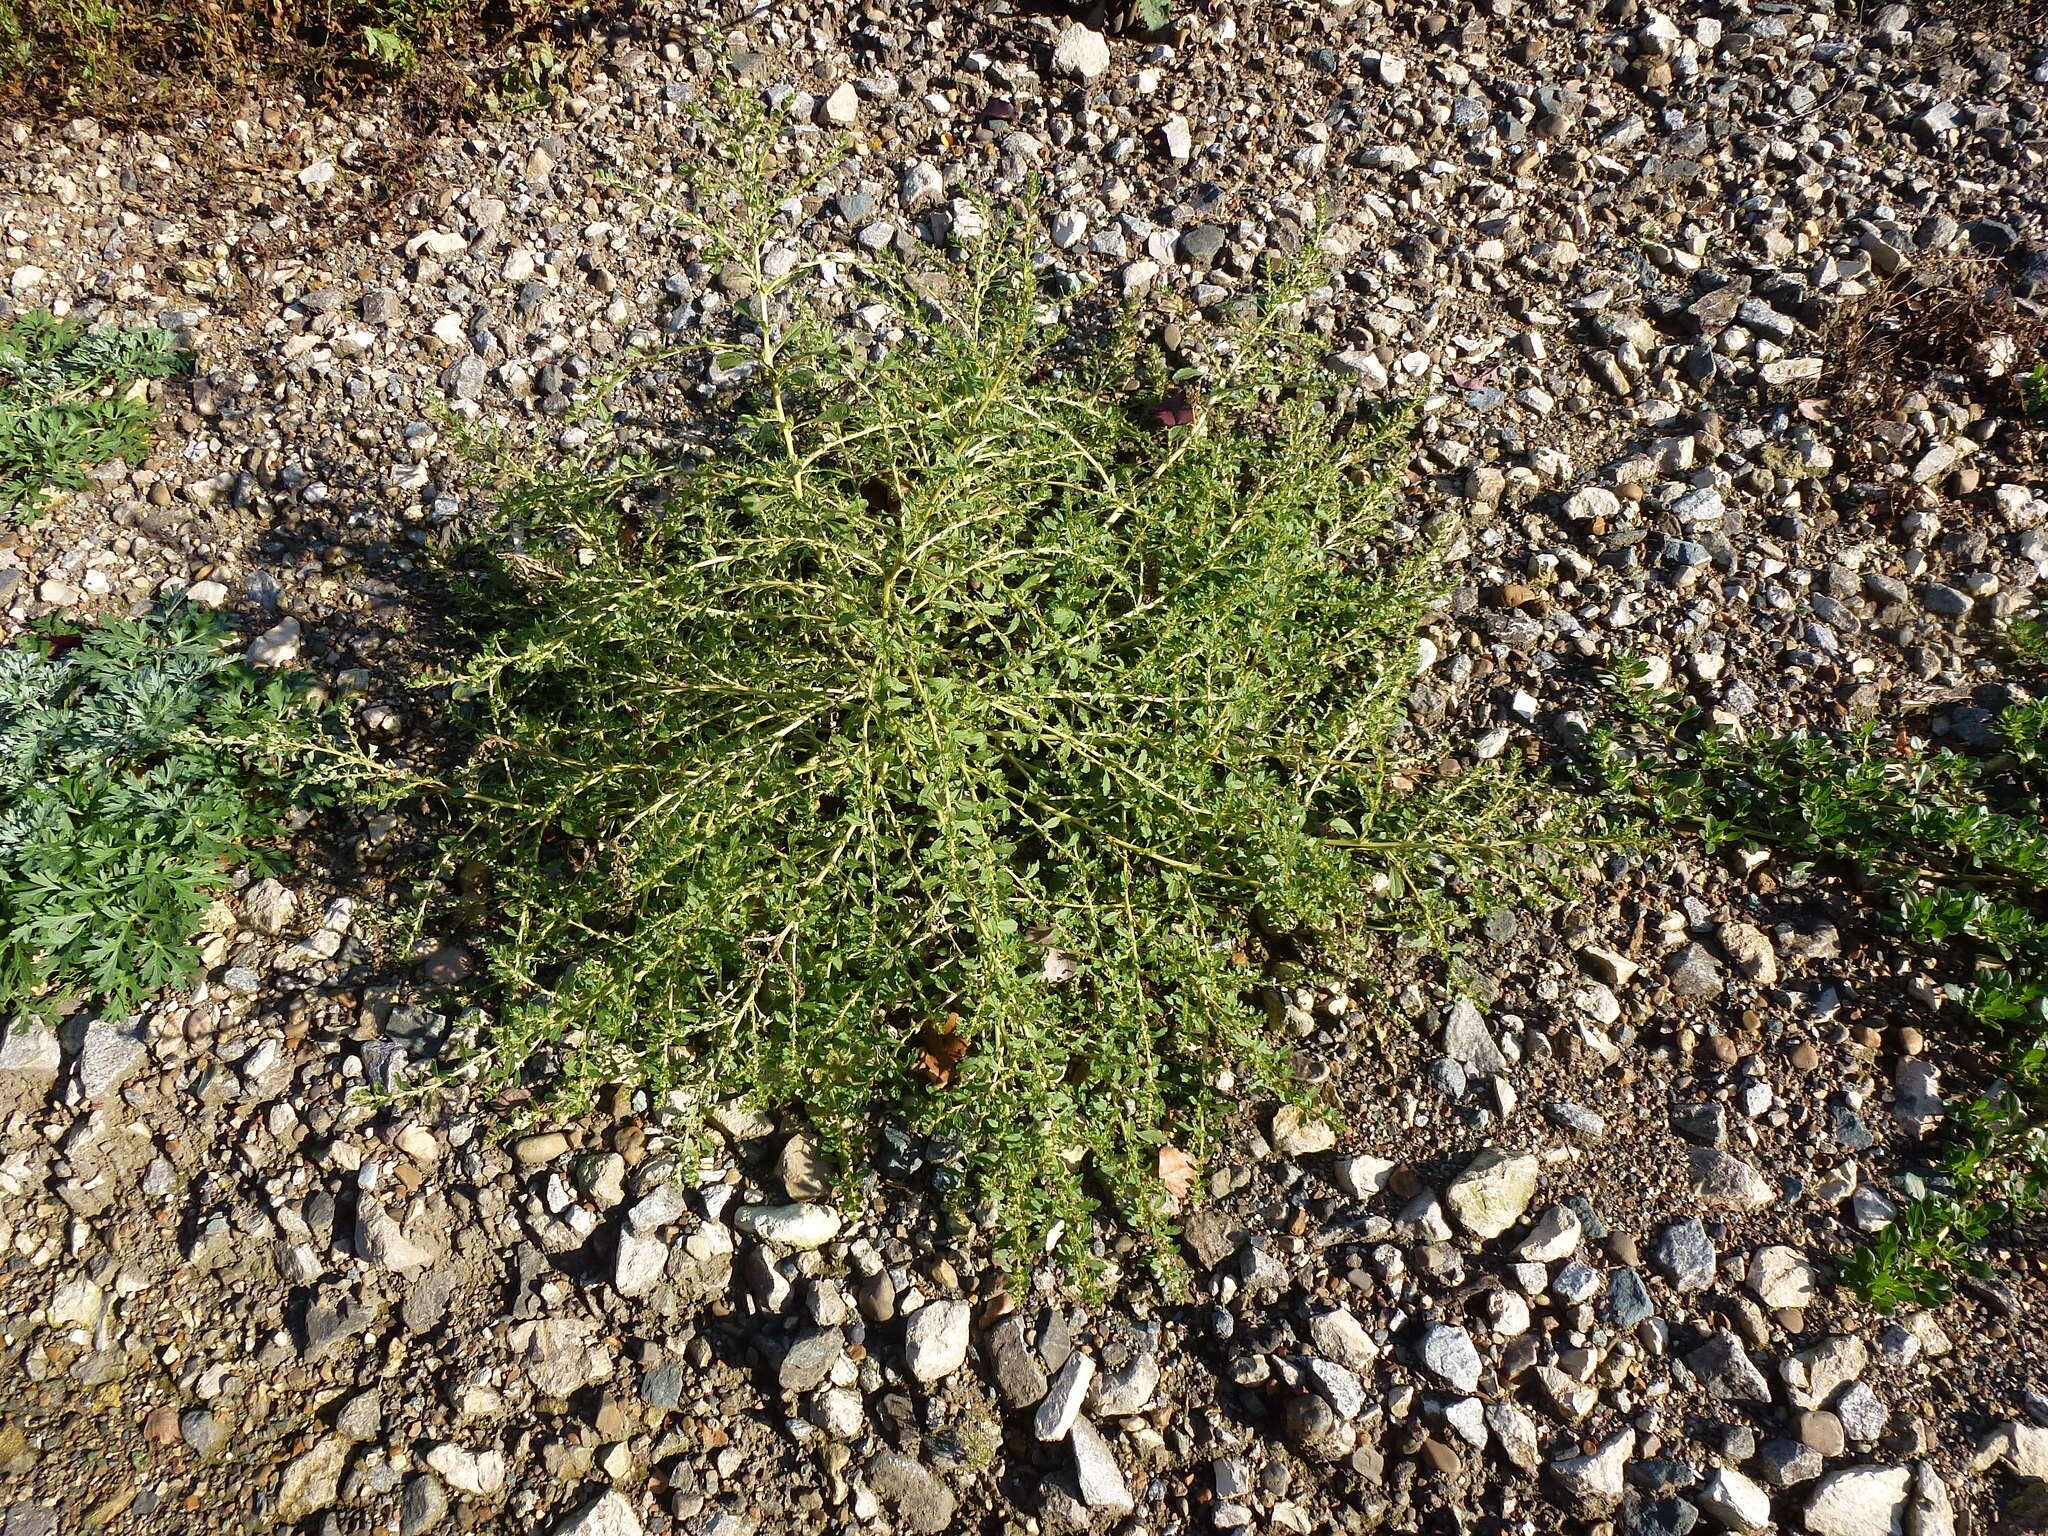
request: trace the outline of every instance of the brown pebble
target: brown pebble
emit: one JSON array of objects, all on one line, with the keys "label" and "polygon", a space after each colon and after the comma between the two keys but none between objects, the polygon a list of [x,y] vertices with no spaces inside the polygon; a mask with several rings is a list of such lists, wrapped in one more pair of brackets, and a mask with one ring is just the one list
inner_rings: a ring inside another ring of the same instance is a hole
[{"label": "brown pebble", "polygon": [[1418,1457],[1425,1467],[1442,1477],[1455,1478],[1462,1474],[1463,1462],[1455,1450],[1432,1437],[1425,1437],[1418,1449]]},{"label": "brown pebble", "polygon": [[1719,1064],[1725,1066],[1733,1066],[1739,1058],[1739,1050],[1734,1040],[1726,1035],[1715,1034],[1708,1036],[1706,1043],[1708,1054]]},{"label": "brown pebble", "polygon": [[1925,1047],[1925,1038],[1921,1031],[1911,1026],[1901,1026],[1896,1032],[1897,1049],[1906,1056],[1917,1056],[1922,1053]]},{"label": "brown pebble", "polygon": [[1819,1062],[1819,1053],[1812,1043],[1802,1041],[1795,1045],[1789,1054],[1791,1065],[1800,1072],[1809,1072],[1817,1069]]},{"label": "brown pebble", "polygon": [[1800,1442],[1824,1457],[1840,1456],[1846,1451],[1846,1437],[1842,1426],[1835,1414],[1826,1410],[1801,1411],[1794,1419],[1794,1432]]}]

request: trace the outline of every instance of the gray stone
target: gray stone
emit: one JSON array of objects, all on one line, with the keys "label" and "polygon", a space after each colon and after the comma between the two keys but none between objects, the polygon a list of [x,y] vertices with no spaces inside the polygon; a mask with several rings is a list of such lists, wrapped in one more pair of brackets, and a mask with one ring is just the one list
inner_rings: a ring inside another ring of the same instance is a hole
[{"label": "gray stone", "polygon": [[1764,1443],[1757,1455],[1754,1464],[1759,1481],[1776,1488],[1786,1488],[1810,1481],[1823,1473],[1825,1462],[1819,1453],[1795,1440],[1774,1439]]},{"label": "gray stone", "polygon": [[1767,1403],[1771,1401],[1770,1385],[1733,1332],[1720,1330],[1686,1356],[1686,1364],[1703,1388],[1714,1396],[1731,1400],[1747,1400]]},{"label": "gray stone", "polygon": [[1465,1069],[1487,1075],[1505,1073],[1507,1062],[1478,1009],[1469,999],[1459,998],[1452,1006],[1444,1024],[1444,1054]]},{"label": "gray stone", "polygon": [[1706,947],[1696,942],[1684,946],[1665,963],[1665,972],[1675,994],[1682,999],[1705,1000],[1719,997],[1725,988],[1720,964]]},{"label": "gray stone", "polygon": [[1651,1267],[1676,1290],[1682,1293],[1702,1290],[1714,1282],[1719,1254],[1698,1218],[1688,1217],[1664,1227],[1653,1243],[1650,1256]]},{"label": "gray stone", "polygon": [[447,1493],[438,1480],[429,1474],[421,1473],[408,1479],[401,1494],[399,1508],[399,1536],[422,1536],[442,1522],[449,1513],[450,1503]]},{"label": "gray stone", "polygon": [[784,1354],[778,1369],[778,1384],[785,1393],[799,1395],[813,1391],[822,1386],[844,1353],[844,1339],[837,1328],[815,1327],[800,1332]]},{"label": "gray stone", "polygon": [[1605,1312],[1609,1323],[1618,1328],[1630,1329],[1654,1315],[1654,1308],[1644,1283],[1635,1270],[1621,1267],[1610,1274]]},{"label": "gray stone", "polygon": [[1023,1319],[1014,1313],[999,1320],[987,1337],[987,1350],[999,1391],[1011,1407],[1027,1407],[1040,1402],[1048,1388],[1048,1380],[1026,1340]]},{"label": "gray stone", "polygon": [[1777,1199],[1776,1188],[1750,1164],[1728,1153],[1712,1148],[1695,1147],[1687,1149],[1691,1187],[1698,1198],[1706,1205],[1746,1211],[1762,1210]]},{"label": "gray stone", "polygon": [[90,1102],[100,1102],[115,1092],[142,1064],[146,1055],[144,1032],[137,1020],[119,1022],[95,1017],[85,1022],[82,1030],[76,1030],[75,1079],[81,1096]]}]

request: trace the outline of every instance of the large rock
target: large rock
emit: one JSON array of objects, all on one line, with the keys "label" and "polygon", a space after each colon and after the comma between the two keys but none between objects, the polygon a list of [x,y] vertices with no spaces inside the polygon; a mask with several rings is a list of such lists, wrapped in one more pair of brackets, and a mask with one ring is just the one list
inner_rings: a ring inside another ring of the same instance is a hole
[{"label": "large rock", "polygon": [[1905,1536],[1905,1518],[1913,1476],[1907,1470],[1870,1465],[1854,1467],[1828,1474],[1820,1480],[1804,1511],[1804,1528],[1815,1536]]},{"label": "large rock", "polygon": [[1481,1151],[1449,1184],[1442,1199],[1450,1215],[1461,1229],[1481,1241],[1498,1237],[1520,1220],[1535,1196],[1541,1165],[1533,1155],[1512,1155],[1494,1148]]}]

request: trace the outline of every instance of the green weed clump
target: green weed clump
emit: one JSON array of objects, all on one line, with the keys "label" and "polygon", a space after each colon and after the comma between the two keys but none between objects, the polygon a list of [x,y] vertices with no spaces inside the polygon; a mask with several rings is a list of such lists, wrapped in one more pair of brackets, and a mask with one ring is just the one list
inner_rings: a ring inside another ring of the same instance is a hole
[{"label": "green weed clump", "polygon": [[1526,804],[1503,773],[1418,789],[1401,776],[1401,701],[1434,587],[1426,559],[1389,556],[1383,464],[1403,440],[1404,419],[1351,420],[1269,330],[1241,336],[1209,379],[1150,381],[1127,338],[1080,359],[1040,317],[1036,283],[1014,237],[997,234],[926,283],[885,290],[908,334],[874,363],[759,279],[750,338],[721,364],[752,375],[730,437],[691,467],[642,462],[528,480],[505,503],[525,547],[501,559],[467,684],[478,710],[479,751],[460,788],[463,876],[497,915],[492,961],[506,1000],[493,1049],[503,1070],[577,1087],[641,1080],[701,1108],[736,1094],[801,1113],[855,1167],[877,1120],[903,1126],[987,1201],[1013,1262],[1062,1223],[1071,1250],[1086,1241],[1092,1190],[1147,1225],[1162,1219],[1161,1148],[1198,1149],[1222,1103],[1287,1078],[1256,994],[1283,959],[1344,963],[1349,937],[1449,922],[1533,862]]},{"label": "green weed clump", "polygon": [[[2001,1230],[2038,1234],[2048,1199],[2048,700],[2012,705],[1997,716],[1993,750],[1907,749],[1873,726],[1838,737],[1800,734],[1747,740],[1697,723],[1667,700],[1637,688],[1642,668],[1632,663],[1617,669],[1619,721],[1593,737],[1594,759],[1612,793],[1639,802],[1658,824],[1695,827],[1711,849],[1764,843],[1803,865],[1819,863],[1878,877],[1884,920],[1946,976],[1945,996],[1972,1025],[1992,1069],[1983,1093],[1951,1109],[1934,1166],[1904,1178],[1907,1199],[1895,1224],[1844,1260],[1844,1278],[1875,1306],[1932,1305],[1950,1294],[1957,1274],[1981,1271],[1981,1247]],[[2014,633],[2014,653],[2025,657],[2024,633]]]},{"label": "green weed clump", "polygon": [[138,621],[107,621],[75,634],[48,628],[0,654],[0,1010],[46,1017],[81,1001],[125,1013],[162,988],[187,982],[196,971],[195,939],[209,905],[239,868],[266,875],[286,868],[284,817],[294,808],[318,805],[355,772],[344,740],[299,677],[254,672],[228,649],[229,631],[218,618],[181,605]]},{"label": "green weed clump", "polygon": [[0,517],[15,523],[35,514],[50,493],[84,488],[90,467],[118,458],[138,463],[149,453],[152,410],[136,384],[184,371],[189,362],[171,331],[161,328],[89,328],[81,318],[58,318],[45,311],[33,311],[0,326]]}]

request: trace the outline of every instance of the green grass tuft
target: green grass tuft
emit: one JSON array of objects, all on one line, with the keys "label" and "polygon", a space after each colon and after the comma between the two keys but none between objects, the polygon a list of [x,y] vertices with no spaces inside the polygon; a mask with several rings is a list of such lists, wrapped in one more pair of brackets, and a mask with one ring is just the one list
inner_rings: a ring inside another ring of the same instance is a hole
[{"label": "green grass tuft", "polygon": [[459,787],[464,875],[497,915],[491,961],[505,1000],[493,1048],[501,1070],[573,1092],[615,1079],[648,1081],[700,1109],[735,1092],[801,1113],[855,1166],[876,1119],[908,1126],[948,1179],[966,1175],[1018,1264],[1056,1229],[1078,1255],[1096,1191],[1155,1231],[1166,1213],[1156,1168],[1162,1143],[1198,1148],[1219,1113],[1252,1086],[1289,1091],[1259,992],[1285,956],[1346,963],[1348,936],[1454,922],[1537,858],[1523,791],[1505,771],[1417,789],[1395,771],[1417,628],[1436,592],[1428,561],[1384,548],[1387,458],[1404,442],[1404,418],[1349,419],[1277,329],[1224,339],[1225,362],[1181,399],[1122,338],[1079,360],[1046,325],[1019,235],[1003,230],[927,282],[884,285],[907,334],[877,363],[759,281],[750,336],[724,366],[754,370],[731,437],[694,468],[639,463],[528,480],[505,503],[525,547],[501,560],[466,685],[478,708],[479,752]]}]

